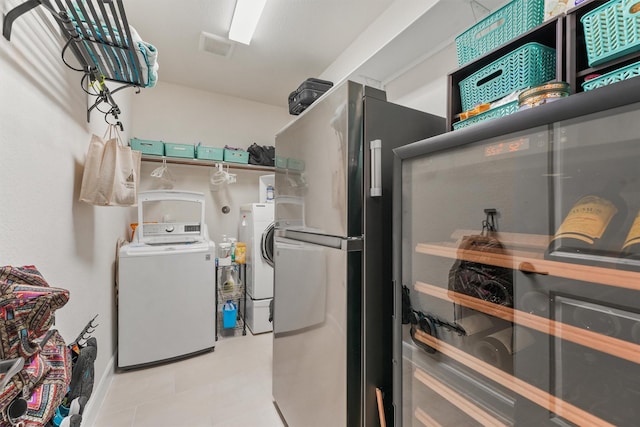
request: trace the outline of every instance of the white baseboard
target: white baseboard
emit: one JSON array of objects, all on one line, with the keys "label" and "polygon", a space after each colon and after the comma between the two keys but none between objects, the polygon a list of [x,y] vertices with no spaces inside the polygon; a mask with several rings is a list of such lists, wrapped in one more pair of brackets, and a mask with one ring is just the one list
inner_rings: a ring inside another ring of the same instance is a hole
[{"label": "white baseboard", "polygon": [[93,391],[82,414],[82,427],[93,427],[100,409],[105,398],[114,376],[115,352],[107,364],[107,365],[102,376],[97,384],[94,383]]}]

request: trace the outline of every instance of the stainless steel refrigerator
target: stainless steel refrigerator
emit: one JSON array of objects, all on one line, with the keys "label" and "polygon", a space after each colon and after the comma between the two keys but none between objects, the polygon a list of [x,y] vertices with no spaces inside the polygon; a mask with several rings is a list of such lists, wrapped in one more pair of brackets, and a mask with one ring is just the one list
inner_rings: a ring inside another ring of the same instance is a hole
[{"label": "stainless steel refrigerator", "polygon": [[[393,148],[444,132],[446,123],[443,118],[387,102],[385,92],[348,81],[331,89],[276,136],[275,210],[276,234],[274,246],[275,270],[273,320],[273,397],[280,414],[289,427],[338,426],[378,426],[380,417],[392,420],[392,317],[393,313],[392,258],[392,210],[391,201]],[[380,390],[383,404],[378,407],[376,389]]]}]

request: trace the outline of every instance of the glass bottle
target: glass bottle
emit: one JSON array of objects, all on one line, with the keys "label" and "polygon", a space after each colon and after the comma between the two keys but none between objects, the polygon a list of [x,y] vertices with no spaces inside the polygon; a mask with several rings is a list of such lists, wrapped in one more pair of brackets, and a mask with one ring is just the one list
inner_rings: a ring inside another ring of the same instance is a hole
[{"label": "glass bottle", "polygon": [[[555,256],[556,252],[565,253],[582,254],[617,255],[615,248],[619,246],[619,240],[621,229],[627,214],[627,207],[626,203],[619,193],[622,186],[620,182],[612,181],[602,191],[590,193],[581,197],[572,207],[557,230],[548,247],[545,256],[550,257]],[[574,259],[579,261],[580,257]]]}]

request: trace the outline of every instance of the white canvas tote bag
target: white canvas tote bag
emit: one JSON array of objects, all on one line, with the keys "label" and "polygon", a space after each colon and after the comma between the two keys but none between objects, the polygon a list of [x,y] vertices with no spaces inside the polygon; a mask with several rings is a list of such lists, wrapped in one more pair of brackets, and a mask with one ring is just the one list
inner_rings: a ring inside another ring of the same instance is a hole
[{"label": "white canvas tote bag", "polygon": [[135,206],[137,202],[137,194],[139,183],[139,175],[141,159],[141,152],[134,150],[123,144],[115,126],[110,125],[103,139],[96,135],[92,135],[85,162],[81,187],[80,200],[87,203],[98,206]]}]

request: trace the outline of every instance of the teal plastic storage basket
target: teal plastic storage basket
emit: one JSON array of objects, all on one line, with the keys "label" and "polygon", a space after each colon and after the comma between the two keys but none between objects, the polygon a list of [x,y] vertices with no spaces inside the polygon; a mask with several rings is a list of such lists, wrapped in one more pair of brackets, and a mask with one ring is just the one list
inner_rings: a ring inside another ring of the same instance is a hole
[{"label": "teal plastic storage basket", "polygon": [[612,0],[585,14],[581,19],[584,31],[588,62],[591,67],[640,49],[640,0]]},{"label": "teal plastic storage basket", "polygon": [[518,111],[518,100],[511,102],[489,110],[464,120],[454,123],[453,126],[454,130],[456,130],[470,126],[477,123],[497,118],[506,116]]},{"label": "teal plastic storage basket", "polygon": [[164,156],[164,143],[161,141],[146,140],[142,140],[137,138],[130,138],[130,145],[133,150],[141,151],[144,155],[145,154]]},{"label": "teal plastic storage basket", "polygon": [[467,30],[456,38],[456,46],[459,65],[463,65],[508,42],[518,36],[540,25],[544,19],[544,0],[513,0]]},{"label": "teal plastic storage basket", "polygon": [[539,85],[555,78],[556,74],[556,54],[555,49],[536,43],[528,43],[479,70],[459,83],[461,97],[462,111],[468,111],[476,105],[495,101],[515,91]]},{"label": "teal plastic storage basket", "polygon": [[588,91],[614,83],[619,82],[631,78],[640,76],[640,61],[635,63],[613,71],[591,80],[584,82],[582,85],[584,91]]}]

